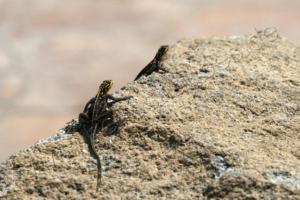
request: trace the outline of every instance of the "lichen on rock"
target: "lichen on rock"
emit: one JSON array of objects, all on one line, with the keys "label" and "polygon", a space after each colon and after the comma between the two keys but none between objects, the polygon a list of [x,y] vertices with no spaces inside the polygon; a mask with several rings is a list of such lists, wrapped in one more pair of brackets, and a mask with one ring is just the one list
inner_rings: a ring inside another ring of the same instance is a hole
[{"label": "lichen on rock", "polygon": [[41,198],[58,199],[70,198],[87,199],[97,198],[102,199],[201,199],[214,198],[243,199],[247,198],[260,199],[265,198],[300,199],[300,78],[300,49],[279,36],[276,32],[268,29],[251,35],[236,37],[219,37],[204,39],[184,39],[171,46],[163,63],[166,73],[155,73],[130,83],[119,91],[119,95],[134,96],[128,101],[113,105],[115,119],[121,123],[118,133],[114,135],[98,133],[95,144],[103,163],[103,182],[98,193],[95,192],[96,167],[95,162],[90,157],[83,139],[77,133],[60,139],[39,143],[10,157],[0,168],[0,197],[20,199],[37,199]]}]

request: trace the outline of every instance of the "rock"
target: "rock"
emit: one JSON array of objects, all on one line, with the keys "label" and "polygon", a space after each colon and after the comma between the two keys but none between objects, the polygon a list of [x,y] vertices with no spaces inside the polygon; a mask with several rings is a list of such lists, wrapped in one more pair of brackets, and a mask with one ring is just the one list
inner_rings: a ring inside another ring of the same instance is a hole
[{"label": "rock", "polygon": [[97,170],[95,162],[91,157],[82,137],[77,133],[63,136],[61,130],[56,135],[12,156],[0,166],[0,197],[12,199],[37,199],[41,198],[56,199],[93,199],[205,199],[210,198],[219,199],[300,199],[300,60],[299,47],[293,45],[273,32],[260,31],[250,36],[182,40],[171,46],[163,65],[167,72],[153,74],[130,83],[114,95],[132,95],[132,99],[114,105],[115,119],[121,122],[118,133],[113,135],[97,134],[96,147],[103,163],[103,173],[102,184],[99,192],[95,192]]}]

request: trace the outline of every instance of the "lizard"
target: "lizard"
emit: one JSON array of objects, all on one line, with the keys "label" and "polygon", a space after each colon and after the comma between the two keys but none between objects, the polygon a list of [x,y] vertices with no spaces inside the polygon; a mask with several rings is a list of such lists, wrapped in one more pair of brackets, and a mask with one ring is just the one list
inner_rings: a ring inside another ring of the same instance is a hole
[{"label": "lizard", "polygon": [[158,50],[155,56],[150,63],[145,66],[139,73],[134,80],[138,80],[141,76],[145,75],[146,76],[150,75],[153,71],[157,71],[161,70],[165,72],[167,71],[161,67],[161,62],[169,48],[169,46],[167,45],[162,45]]},{"label": "lizard", "polygon": [[[110,124],[104,124],[107,119],[112,123],[113,115],[112,111],[109,109],[114,103],[125,100],[131,98],[131,96],[118,98],[114,97],[107,92],[112,88],[113,82],[112,80],[104,80],[100,85],[96,96],[89,100],[86,104],[82,113],[79,114],[79,123],[81,127],[81,131],[80,132],[83,136],[88,146],[91,156],[95,158],[97,162],[97,181],[96,192],[101,184],[102,172],[102,167],[100,158],[95,149],[94,140],[95,135],[99,129],[104,129],[103,125],[107,126]],[[101,127],[98,127],[100,123]]]}]

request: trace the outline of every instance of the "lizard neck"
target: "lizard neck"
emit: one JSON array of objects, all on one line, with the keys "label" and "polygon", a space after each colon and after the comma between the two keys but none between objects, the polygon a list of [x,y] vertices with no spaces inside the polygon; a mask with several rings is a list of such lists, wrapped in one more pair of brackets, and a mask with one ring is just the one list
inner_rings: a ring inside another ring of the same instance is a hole
[{"label": "lizard neck", "polygon": [[106,92],[99,91],[97,95],[97,97],[101,97],[106,95],[108,93]]}]

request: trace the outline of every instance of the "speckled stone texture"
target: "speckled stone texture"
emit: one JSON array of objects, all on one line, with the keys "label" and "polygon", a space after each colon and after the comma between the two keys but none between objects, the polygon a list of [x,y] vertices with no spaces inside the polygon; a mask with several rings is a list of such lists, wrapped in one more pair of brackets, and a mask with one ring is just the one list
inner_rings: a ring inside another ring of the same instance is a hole
[{"label": "speckled stone texture", "polygon": [[95,193],[97,169],[95,162],[91,157],[81,136],[77,133],[70,135],[60,134],[33,146],[12,156],[0,166],[0,198],[15,199],[153,199],[247,199],[300,199],[300,49],[279,36],[273,29],[267,29],[248,36],[200,39],[184,39],[171,46],[162,65],[168,73],[154,73],[129,84],[116,93],[115,96],[132,95],[132,99],[114,105],[115,120],[121,122],[118,133],[112,135],[99,133],[96,138],[96,148],[102,159],[103,167],[103,177],[100,191]]}]

